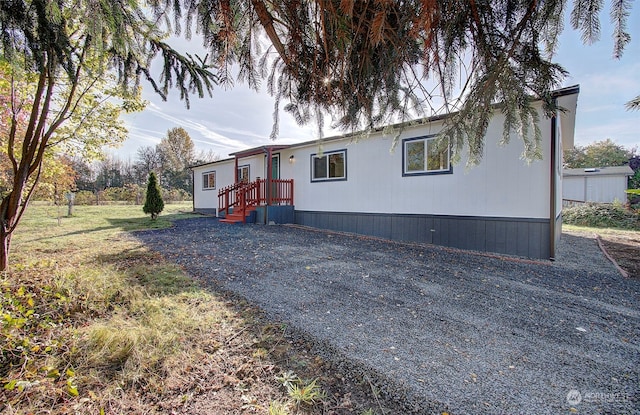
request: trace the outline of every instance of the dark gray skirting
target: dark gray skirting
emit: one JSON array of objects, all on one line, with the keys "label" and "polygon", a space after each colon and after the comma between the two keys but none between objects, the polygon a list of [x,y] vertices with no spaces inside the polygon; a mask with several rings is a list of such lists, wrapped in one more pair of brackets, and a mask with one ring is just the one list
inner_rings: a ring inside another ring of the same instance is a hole
[{"label": "dark gray skirting", "polygon": [[211,215],[215,215],[217,210],[218,209],[212,208],[195,208],[194,211],[196,213]]},{"label": "dark gray skirting", "polygon": [[542,259],[548,259],[552,256],[550,252],[550,224],[548,219],[495,217],[459,216],[444,215],[325,212],[295,210],[295,224],[338,231],[343,231],[401,241],[427,243],[457,248],[506,254]]}]

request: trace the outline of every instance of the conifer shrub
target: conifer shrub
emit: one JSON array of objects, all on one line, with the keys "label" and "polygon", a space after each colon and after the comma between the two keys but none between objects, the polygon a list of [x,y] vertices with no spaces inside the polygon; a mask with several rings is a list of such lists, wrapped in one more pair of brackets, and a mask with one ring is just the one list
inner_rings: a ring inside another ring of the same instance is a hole
[{"label": "conifer shrub", "polygon": [[151,218],[155,220],[164,208],[164,203],[155,173],[151,172],[149,176],[145,201],[143,208],[143,212],[146,214],[151,214]]}]

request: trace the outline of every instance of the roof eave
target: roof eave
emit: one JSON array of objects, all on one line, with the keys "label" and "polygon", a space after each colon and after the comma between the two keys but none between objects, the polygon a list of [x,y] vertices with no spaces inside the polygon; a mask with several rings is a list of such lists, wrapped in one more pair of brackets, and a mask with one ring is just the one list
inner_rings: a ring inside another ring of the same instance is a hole
[{"label": "roof eave", "polygon": [[292,145],[265,145],[257,147],[228,154],[236,158],[240,158],[247,157],[259,154],[266,153],[270,150],[273,151],[271,152],[289,148]]}]

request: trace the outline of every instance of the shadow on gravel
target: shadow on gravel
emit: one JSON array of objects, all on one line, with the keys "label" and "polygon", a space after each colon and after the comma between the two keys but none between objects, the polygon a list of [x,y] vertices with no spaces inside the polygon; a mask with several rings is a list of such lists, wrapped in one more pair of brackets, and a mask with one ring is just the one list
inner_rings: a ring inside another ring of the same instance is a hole
[{"label": "shadow on gravel", "polygon": [[404,244],[284,226],[237,226],[221,224],[211,217],[177,221],[173,229],[135,233],[136,237],[206,283],[239,296],[262,309],[272,321],[285,323],[316,343],[319,351],[348,377],[372,380],[387,400],[401,404],[404,413],[494,414],[499,413],[554,414],[571,411],[582,413],[637,413],[640,376],[640,282],[622,278],[600,253],[593,239],[565,234],[556,263],[509,260],[431,246]]}]

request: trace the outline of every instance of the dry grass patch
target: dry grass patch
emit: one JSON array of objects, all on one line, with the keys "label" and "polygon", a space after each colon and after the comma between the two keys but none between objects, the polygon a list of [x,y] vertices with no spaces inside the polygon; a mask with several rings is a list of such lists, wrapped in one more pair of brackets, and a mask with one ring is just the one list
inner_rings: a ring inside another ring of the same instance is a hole
[{"label": "dry grass patch", "polygon": [[[199,287],[176,266],[167,263],[125,234],[123,230],[144,228],[148,221],[143,215],[128,207],[119,207],[77,209],[78,216],[62,219],[60,226],[50,207],[40,206],[31,210],[15,239],[11,272],[1,276],[2,292],[2,345],[0,409],[3,413],[64,413],[77,412],[90,413],[163,412],[169,407],[184,406],[189,395],[195,395],[211,382],[207,373],[219,373],[222,350],[236,334],[244,329],[244,322],[227,305]],[[258,362],[250,362],[251,366],[260,367]],[[248,341],[238,335],[240,343]],[[238,373],[234,366],[230,376]],[[227,381],[235,388],[238,383]]]},{"label": "dry grass patch", "polygon": [[[168,226],[178,210],[191,207],[168,205],[169,215],[152,222],[143,215],[139,206],[77,207],[74,217],[58,219],[56,207],[39,206],[31,207],[14,238],[11,272],[0,275],[2,325],[0,332],[0,412],[4,414],[130,413],[149,414],[227,414],[250,413],[277,414],[321,414],[362,413],[342,395],[325,395],[322,362],[305,354],[296,355],[284,335],[285,327],[261,324],[255,310],[240,301],[222,298],[204,289],[179,268],[143,246],[125,231]],[[278,381],[292,367],[311,373],[309,382],[296,377],[284,384]]]}]

